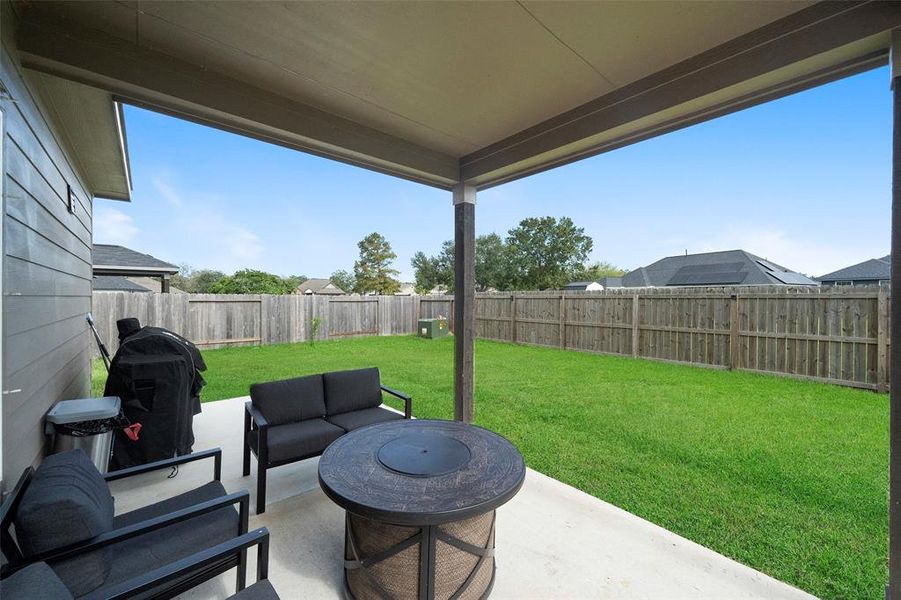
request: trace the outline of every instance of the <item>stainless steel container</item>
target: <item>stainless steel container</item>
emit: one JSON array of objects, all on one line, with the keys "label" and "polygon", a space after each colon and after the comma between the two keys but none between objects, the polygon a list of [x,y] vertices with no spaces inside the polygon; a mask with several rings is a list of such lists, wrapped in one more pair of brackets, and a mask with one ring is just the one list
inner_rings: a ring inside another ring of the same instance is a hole
[{"label": "stainless steel container", "polygon": [[61,401],[54,405],[46,417],[46,425],[47,433],[53,436],[53,452],[57,453],[80,448],[86,453],[101,473],[107,473],[111,450],[113,431],[117,424],[121,407],[120,397],[104,397],[102,398],[90,398]]}]

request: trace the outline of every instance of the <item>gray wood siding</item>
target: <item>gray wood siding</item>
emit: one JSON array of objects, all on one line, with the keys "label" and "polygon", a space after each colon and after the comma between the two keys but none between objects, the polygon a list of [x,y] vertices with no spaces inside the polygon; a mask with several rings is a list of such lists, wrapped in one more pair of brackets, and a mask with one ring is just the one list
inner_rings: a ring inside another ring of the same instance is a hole
[{"label": "gray wood siding", "polygon": [[[24,468],[38,462],[44,453],[43,415],[56,400],[89,395],[91,339],[83,317],[91,308],[91,193],[85,188],[33,92],[25,82],[9,36],[4,36],[0,57],[0,83],[7,93],[2,99],[3,121],[3,358],[2,441],[3,450],[2,479],[5,488],[12,484]],[[79,198],[74,215],[67,210],[69,185]]]}]

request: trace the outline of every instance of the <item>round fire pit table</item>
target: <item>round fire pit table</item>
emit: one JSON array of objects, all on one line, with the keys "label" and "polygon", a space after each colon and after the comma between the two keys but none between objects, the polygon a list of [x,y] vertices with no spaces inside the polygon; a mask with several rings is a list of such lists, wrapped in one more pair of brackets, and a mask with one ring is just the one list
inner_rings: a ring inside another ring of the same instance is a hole
[{"label": "round fire pit table", "polygon": [[495,510],[515,496],[524,481],[525,467],[521,454],[508,440],[488,430],[454,421],[404,420],[363,427],[339,438],[324,451],[319,463],[319,482],[325,494],[346,511],[345,540],[345,595],[360,600],[375,598],[466,599],[487,597],[494,583]]}]

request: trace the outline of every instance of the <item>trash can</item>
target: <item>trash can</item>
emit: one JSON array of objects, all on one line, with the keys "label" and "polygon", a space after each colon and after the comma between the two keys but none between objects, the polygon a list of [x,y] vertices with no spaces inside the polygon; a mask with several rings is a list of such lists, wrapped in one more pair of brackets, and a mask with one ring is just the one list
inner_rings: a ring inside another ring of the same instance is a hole
[{"label": "trash can", "polygon": [[53,454],[79,448],[84,450],[101,473],[106,473],[108,469],[113,430],[121,426],[122,422],[121,411],[121,401],[118,396],[66,400],[56,403],[46,415],[46,429],[48,434],[53,435]]}]

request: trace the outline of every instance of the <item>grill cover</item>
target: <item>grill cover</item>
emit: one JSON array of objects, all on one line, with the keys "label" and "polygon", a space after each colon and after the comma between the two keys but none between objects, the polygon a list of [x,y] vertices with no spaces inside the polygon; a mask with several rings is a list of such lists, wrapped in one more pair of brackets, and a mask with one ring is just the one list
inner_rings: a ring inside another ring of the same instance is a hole
[{"label": "grill cover", "polygon": [[199,371],[206,371],[206,366],[198,349],[188,340],[168,330],[155,327],[136,327],[137,321],[129,318],[127,327],[120,326],[120,346],[111,363],[104,396],[120,396],[124,414],[133,423],[142,423],[138,441],[131,441],[121,429],[115,432],[113,454],[109,469],[114,470],[190,453],[194,442],[193,417],[201,411],[200,394],[205,382]]}]

